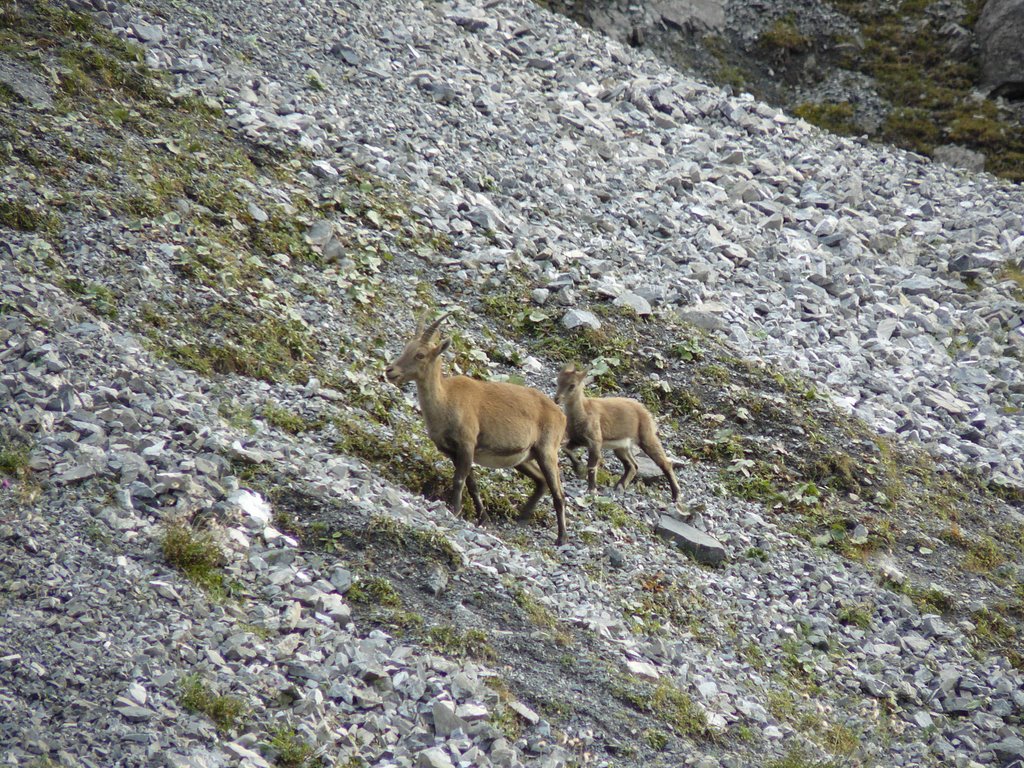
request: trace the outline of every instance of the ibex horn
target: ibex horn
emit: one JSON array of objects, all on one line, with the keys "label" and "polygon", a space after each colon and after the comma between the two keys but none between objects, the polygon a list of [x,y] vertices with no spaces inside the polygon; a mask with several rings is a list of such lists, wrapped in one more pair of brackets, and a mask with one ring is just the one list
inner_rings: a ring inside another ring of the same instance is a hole
[{"label": "ibex horn", "polygon": [[430,340],[430,339],[437,330],[442,321],[454,313],[455,312],[447,312],[434,321],[425,329],[421,332],[421,340],[425,342]]},{"label": "ibex horn", "polygon": [[422,335],[428,311],[424,310],[417,319],[417,324],[415,334],[417,337]]}]

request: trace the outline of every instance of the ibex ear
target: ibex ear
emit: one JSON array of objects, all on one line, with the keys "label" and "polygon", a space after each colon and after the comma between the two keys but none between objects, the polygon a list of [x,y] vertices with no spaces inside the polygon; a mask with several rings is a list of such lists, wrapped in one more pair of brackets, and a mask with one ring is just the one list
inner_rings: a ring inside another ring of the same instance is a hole
[{"label": "ibex ear", "polygon": [[445,352],[449,347],[451,343],[451,338],[445,338],[430,352],[431,358],[436,357]]}]

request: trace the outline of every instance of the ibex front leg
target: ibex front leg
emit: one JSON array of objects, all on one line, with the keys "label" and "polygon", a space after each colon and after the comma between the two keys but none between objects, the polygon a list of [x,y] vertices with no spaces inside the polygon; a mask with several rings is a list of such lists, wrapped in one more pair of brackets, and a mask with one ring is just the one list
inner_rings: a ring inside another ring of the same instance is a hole
[{"label": "ibex front leg", "polygon": [[[476,491],[476,484],[472,477],[473,454],[470,450],[463,448],[456,448],[453,458],[454,466],[454,472],[451,504],[453,513],[457,516],[461,513],[463,490],[469,480],[471,494],[474,498],[474,507],[479,503],[479,495]],[[476,510],[479,514],[482,503]]]},{"label": "ibex front leg", "polygon": [[588,457],[587,470],[588,490],[592,492],[596,491],[597,486],[596,477],[597,471],[601,464],[601,443],[599,439],[589,440],[587,444]]},{"label": "ibex front leg", "polygon": [[470,471],[466,479],[466,486],[471,496],[478,521],[482,523],[488,520],[488,516],[481,499],[473,471],[471,465]]}]

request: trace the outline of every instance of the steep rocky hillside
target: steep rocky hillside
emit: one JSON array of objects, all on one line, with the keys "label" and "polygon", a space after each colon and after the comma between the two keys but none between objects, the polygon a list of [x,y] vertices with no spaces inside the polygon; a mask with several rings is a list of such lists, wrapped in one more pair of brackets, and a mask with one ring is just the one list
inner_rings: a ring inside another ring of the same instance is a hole
[{"label": "steep rocky hillside", "polygon": [[1010,40],[1018,39],[1019,10],[1013,2],[998,2],[1007,11],[995,13],[988,25],[978,25],[985,0],[780,0],[752,3],[741,0],[552,0],[544,4],[621,41],[649,49],[671,63],[740,93],[748,92],[833,132],[895,144],[957,167],[990,172],[1015,181],[1024,180],[1024,109],[1019,98],[1003,98],[1004,92],[1013,95],[1017,87],[988,81],[993,59],[999,60],[998,70],[1016,83],[1019,66],[1014,42],[1003,48],[985,29],[997,28]]},{"label": "steep rocky hillside", "polygon": [[[0,757],[14,766],[828,766],[1012,765],[1023,758],[1024,500],[1022,190],[988,175],[965,175],[900,151],[835,137],[748,97],[733,97],[524,1],[465,5],[413,2],[30,2],[0,3]],[[427,441],[413,392],[387,385],[382,373],[422,316],[450,310],[448,369],[552,390],[556,372],[570,360],[594,366],[594,392],[630,394],[656,411],[685,499],[674,508],[660,479],[614,493],[614,457],[595,495],[564,466],[570,542],[557,548],[548,500],[530,525],[512,519],[528,488],[509,472],[477,470],[490,522],[445,508],[452,467]]]}]

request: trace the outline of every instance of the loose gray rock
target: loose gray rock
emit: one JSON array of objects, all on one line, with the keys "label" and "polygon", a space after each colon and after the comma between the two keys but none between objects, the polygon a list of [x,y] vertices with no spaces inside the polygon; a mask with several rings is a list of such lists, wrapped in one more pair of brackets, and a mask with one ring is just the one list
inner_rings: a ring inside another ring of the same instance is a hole
[{"label": "loose gray rock", "polygon": [[454,765],[448,755],[441,749],[437,747],[433,747],[422,751],[418,754],[416,765],[420,768],[454,768]]},{"label": "loose gray rock", "polygon": [[425,587],[427,591],[436,597],[440,595],[445,590],[448,585],[449,578],[446,570],[438,564],[434,564],[431,569],[425,583]]},{"label": "loose gray rock", "polygon": [[692,556],[699,562],[711,565],[719,565],[726,557],[726,551],[723,545],[713,537],[699,530],[668,515],[662,515],[656,527],[656,533]]},{"label": "loose gray rock", "polygon": [[651,302],[639,295],[631,292],[627,292],[622,294],[614,300],[613,305],[621,307],[627,307],[631,309],[639,316],[649,316],[652,312]]},{"label": "loose gray rock", "polygon": [[600,329],[601,324],[597,317],[592,313],[585,310],[571,309],[562,316],[561,323],[566,329],[571,330],[582,326],[595,330]]}]

